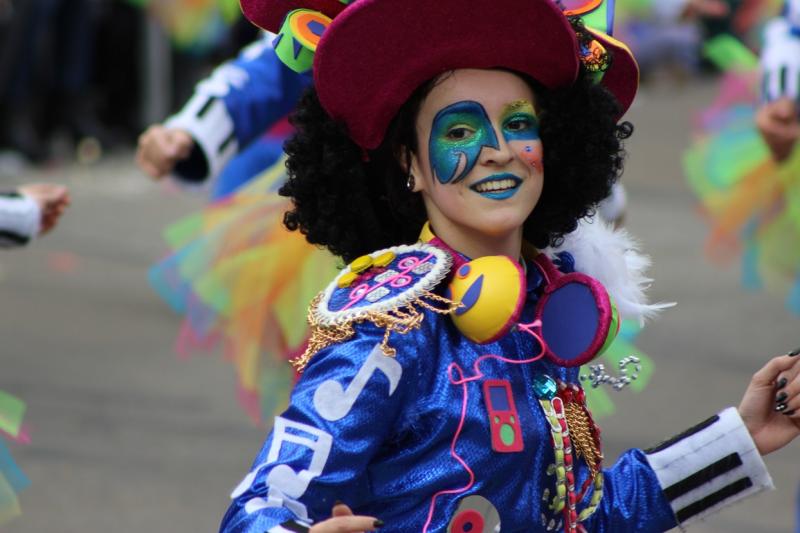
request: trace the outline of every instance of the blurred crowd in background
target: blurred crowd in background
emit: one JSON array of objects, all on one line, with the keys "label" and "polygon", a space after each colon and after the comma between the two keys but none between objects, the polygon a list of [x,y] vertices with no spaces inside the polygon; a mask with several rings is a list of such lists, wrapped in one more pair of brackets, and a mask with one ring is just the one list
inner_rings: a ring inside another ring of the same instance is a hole
[{"label": "blurred crowd in background", "polygon": [[[73,156],[84,162],[94,161],[105,152],[134,145],[136,137],[148,124],[165,119],[164,114],[175,111],[190,96],[194,83],[224,59],[235,56],[240,48],[257,38],[257,30],[240,15],[237,0],[0,0],[0,127],[0,153],[5,159],[37,164]],[[780,3],[767,0],[693,0],[685,2],[651,2],[647,0],[618,0],[615,34],[633,47],[641,66],[643,82],[670,77],[684,78],[714,71],[701,56],[702,41],[728,31],[757,49],[759,25],[780,10]]]},{"label": "blurred crowd in background", "polygon": [[[137,135],[149,121],[163,119],[153,115],[175,109],[191,92],[194,82],[208,72],[210,67],[235,54],[243,46],[257,37],[257,30],[239,15],[237,1],[160,1],[150,3],[138,0],[0,0],[0,117],[0,151],[7,162],[41,164],[75,157],[84,162],[94,161],[105,152],[133,146]],[[164,89],[155,93],[147,88],[155,82]],[[154,53],[163,57],[155,62],[149,59]]]}]

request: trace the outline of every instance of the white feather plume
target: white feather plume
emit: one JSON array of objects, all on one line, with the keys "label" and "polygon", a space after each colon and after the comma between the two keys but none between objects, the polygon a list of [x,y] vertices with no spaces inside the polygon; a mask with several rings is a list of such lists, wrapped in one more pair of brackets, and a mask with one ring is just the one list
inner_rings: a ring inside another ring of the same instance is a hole
[{"label": "white feather plume", "polygon": [[621,318],[637,320],[641,325],[646,320],[652,318],[665,308],[673,307],[676,303],[648,303],[646,293],[652,281],[645,273],[651,264],[649,257],[640,253],[638,242],[624,229],[614,229],[598,217],[580,220],[577,230],[564,237],[564,242],[560,247],[548,248],[544,252],[553,259],[559,252],[567,251],[574,257],[576,270],[595,278],[603,284],[615,302]]}]

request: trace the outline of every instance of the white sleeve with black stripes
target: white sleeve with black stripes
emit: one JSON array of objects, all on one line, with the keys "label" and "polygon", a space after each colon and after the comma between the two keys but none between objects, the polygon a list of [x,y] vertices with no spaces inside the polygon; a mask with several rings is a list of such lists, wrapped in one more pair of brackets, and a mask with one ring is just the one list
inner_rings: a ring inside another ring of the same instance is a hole
[{"label": "white sleeve with black stripes", "polygon": [[[193,95],[180,111],[165,122],[167,128],[182,129],[188,132],[196,143],[189,159],[178,163],[171,176],[180,184],[187,186],[199,186],[216,177],[240,149],[240,140],[236,137],[237,121],[241,130],[243,122],[252,122],[252,117],[243,116],[242,112],[229,109],[229,99],[242,99],[240,93],[269,92],[262,84],[276,81],[264,78],[260,71],[273,69],[270,62],[265,60],[266,55],[273,54],[271,42],[274,35],[264,32],[261,38],[244,48],[236,59],[224,63],[215,69],[212,74],[197,85]],[[264,129],[258,129],[257,134],[263,133]]]},{"label": "white sleeve with black stripes", "polygon": [[185,167],[182,173],[180,163],[173,173],[173,178],[183,185],[202,185],[210,178],[216,177],[233,157],[238,153],[240,148],[235,129],[237,116],[231,114],[226,101],[233,93],[261,89],[258,85],[262,81],[250,68],[261,63],[261,56],[272,49],[271,40],[275,36],[265,31],[261,38],[244,48],[236,60],[226,62],[216,68],[212,74],[197,85],[193,95],[180,111],[165,122],[165,127],[183,129],[190,133],[196,144],[196,149],[191,156],[201,158],[200,165],[195,162]]},{"label": "white sleeve with black stripes", "polygon": [[38,204],[32,198],[16,193],[0,193],[0,247],[14,247],[24,245],[39,233],[41,220],[41,211]]},{"label": "white sleeve with black stripes", "polygon": [[[202,85],[180,111],[165,122],[166,128],[182,129],[189,132],[196,144],[197,156],[202,157],[202,170],[191,173],[197,175],[190,177],[179,171],[180,167],[176,167],[172,177],[183,185],[202,185],[211,177],[217,176],[229,161],[238,153],[239,147],[234,131],[234,123],[222,98],[212,91],[204,90]],[[227,76],[233,78],[239,75],[235,66],[224,65],[214,72],[217,77]]]},{"label": "white sleeve with black stripes", "polygon": [[654,448],[645,451],[648,462],[654,471],[681,527],[701,519],[739,500],[767,489],[774,489],[772,481],[761,457],[736,408],[728,408],[717,415]]},{"label": "white sleeve with black stripes", "polygon": [[[765,103],[786,97],[795,100],[800,100],[800,20],[796,20],[797,26],[793,25],[789,17],[793,13],[787,12],[786,16],[773,19],[764,27],[764,43],[760,60],[762,75],[761,85],[762,99]],[[798,12],[792,15],[796,18],[800,19],[800,1],[797,0],[795,8]]]}]

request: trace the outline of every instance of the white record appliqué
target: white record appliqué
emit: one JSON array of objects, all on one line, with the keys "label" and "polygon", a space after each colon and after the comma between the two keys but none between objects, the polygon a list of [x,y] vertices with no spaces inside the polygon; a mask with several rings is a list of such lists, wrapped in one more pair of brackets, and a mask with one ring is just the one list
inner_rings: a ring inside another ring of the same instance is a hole
[{"label": "white record appliqu\u00e9", "polygon": [[[327,326],[347,323],[373,312],[383,313],[402,308],[425,296],[432,291],[444,280],[451,268],[452,260],[448,253],[431,245],[419,243],[412,245],[396,246],[378,251],[358,259],[343,269],[325,290],[319,303],[312,311],[320,325]],[[354,272],[354,265],[360,260],[368,264],[376,260],[377,264]]]}]

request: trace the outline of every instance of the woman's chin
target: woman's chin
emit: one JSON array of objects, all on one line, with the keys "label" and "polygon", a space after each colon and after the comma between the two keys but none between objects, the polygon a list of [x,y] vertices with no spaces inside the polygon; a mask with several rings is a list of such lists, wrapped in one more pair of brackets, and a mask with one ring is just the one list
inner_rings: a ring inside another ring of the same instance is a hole
[{"label": "woman's chin", "polygon": [[516,213],[496,213],[497,216],[485,217],[481,217],[481,220],[473,222],[472,227],[477,234],[487,237],[498,238],[505,238],[518,232],[524,223],[526,217],[521,216]]}]

